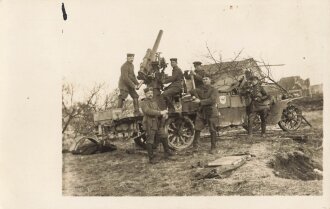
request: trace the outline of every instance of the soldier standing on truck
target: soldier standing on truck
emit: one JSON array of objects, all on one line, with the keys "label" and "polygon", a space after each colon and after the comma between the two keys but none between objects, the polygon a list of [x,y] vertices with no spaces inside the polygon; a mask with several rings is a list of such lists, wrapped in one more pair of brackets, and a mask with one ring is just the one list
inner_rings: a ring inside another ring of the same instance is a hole
[{"label": "soldier standing on truck", "polygon": [[212,154],[216,153],[216,132],[217,132],[216,128],[219,121],[219,114],[217,106],[218,101],[219,97],[218,96],[218,92],[211,84],[211,79],[205,76],[203,79],[203,87],[195,89],[190,92],[193,97],[193,102],[199,103],[199,109],[195,121],[195,134],[193,142],[193,151],[198,151],[199,141],[201,132],[204,128],[206,124],[208,124],[209,130],[211,137],[211,148],[210,153]]},{"label": "soldier standing on truck", "polygon": [[151,87],[153,90],[153,98],[158,104],[160,107],[160,99],[161,91],[163,87],[161,80],[162,78],[162,74],[160,71],[159,66],[159,62],[157,61],[153,61],[152,63],[151,61],[152,70],[150,79],[146,82],[147,87]]},{"label": "soldier standing on truck", "polygon": [[252,136],[253,127],[252,116],[253,114],[257,114],[260,116],[261,124],[261,136],[265,138],[266,128],[266,120],[268,115],[269,109],[270,97],[266,92],[259,82],[259,78],[255,76],[251,76],[253,77],[250,77],[250,82],[248,82],[247,87],[246,93],[249,97],[251,101],[247,108],[248,120],[248,135],[250,139]]},{"label": "soldier standing on truck", "polygon": [[139,106],[138,100],[139,96],[136,91],[136,89],[139,83],[138,82],[135,75],[134,71],[134,67],[133,63],[134,59],[134,54],[127,54],[127,60],[121,67],[121,73],[118,86],[120,91],[120,93],[118,97],[118,108],[122,108],[123,107],[123,103],[128,96],[128,94],[132,97],[133,101],[134,111],[134,115],[140,115]]},{"label": "soldier standing on truck", "polygon": [[187,70],[186,72],[185,70],[184,77],[188,80],[192,79],[191,78],[191,74],[193,76],[195,85],[195,88],[201,88],[199,87],[203,86],[203,77],[206,76],[206,72],[203,70],[202,66],[202,62],[198,61],[194,61],[193,64],[195,69],[194,71],[190,71],[189,75]]},{"label": "soldier standing on truck", "polygon": [[157,103],[153,98],[153,90],[151,87],[147,87],[144,91],[146,96],[142,103],[141,107],[144,115],[143,120],[143,128],[146,132],[147,139],[146,144],[150,164],[154,164],[158,162],[157,161],[153,152],[153,144],[159,140],[162,142],[164,150],[164,158],[169,159],[173,154],[170,152],[168,142],[167,135],[165,132],[165,121],[168,115],[167,116],[168,110],[160,110]]},{"label": "soldier standing on truck", "polygon": [[172,104],[173,96],[182,92],[182,90],[183,84],[182,86],[183,78],[183,74],[182,70],[178,67],[177,62],[177,58],[171,58],[170,61],[171,61],[171,65],[173,69],[172,72],[172,76],[169,76],[163,80],[163,84],[171,83],[167,88],[166,86],[165,90],[162,95],[163,100],[165,100],[167,106],[170,112],[174,112],[175,110],[173,103]]}]

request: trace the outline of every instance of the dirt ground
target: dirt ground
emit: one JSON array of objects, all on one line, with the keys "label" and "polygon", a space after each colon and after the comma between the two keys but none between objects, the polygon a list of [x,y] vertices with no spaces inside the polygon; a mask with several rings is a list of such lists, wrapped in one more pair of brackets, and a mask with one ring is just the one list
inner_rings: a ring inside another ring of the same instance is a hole
[{"label": "dirt ground", "polygon": [[[302,180],[293,175],[291,180],[287,172],[279,169],[286,169],[285,163],[282,167],[274,166],[277,156],[294,151],[302,153],[315,163],[321,165],[318,169],[322,169],[322,144],[323,139],[322,116],[323,110],[315,110],[303,113],[311,123],[313,128],[304,125],[297,131],[289,134],[281,130],[278,126],[270,127],[266,138],[260,138],[258,132],[253,139],[247,139],[245,130],[240,128],[225,129],[218,138],[218,153],[213,155],[207,153],[210,146],[209,137],[202,138],[201,151],[195,154],[184,151],[177,153],[174,161],[163,161],[161,148],[156,151],[160,160],[159,164],[149,165],[146,152],[140,151],[133,154],[126,153],[126,149],[133,148],[132,141],[113,141],[119,150],[111,152],[85,156],[74,155],[64,152],[63,157],[62,193],[67,196],[185,196],[249,195],[322,195],[322,180]],[[221,179],[210,179],[196,180],[194,177],[199,168],[191,168],[199,162],[205,163],[221,157],[244,152],[248,152],[255,155],[245,164],[234,171],[228,177]],[[301,140],[294,140],[292,136],[308,136]],[[285,178],[279,174],[286,172]]]}]

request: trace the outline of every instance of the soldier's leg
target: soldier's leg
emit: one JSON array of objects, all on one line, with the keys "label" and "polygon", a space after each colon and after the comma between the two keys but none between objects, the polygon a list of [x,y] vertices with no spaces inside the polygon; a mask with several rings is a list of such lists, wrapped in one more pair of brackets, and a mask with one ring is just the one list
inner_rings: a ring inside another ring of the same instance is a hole
[{"label": "soldier's leg", "polygon": [[218,118],[213,117],[208,120],[209,129],[211,137],[211,153],[213,154],[215,151],[216,147],[216,143],[217,139],[216,134],[217,132],[216,127],[218,123]]},{"label": "soldier's leg", "polygon": [[193,143],[193,149],[197,151],[199,146],[200,134],[202,130],[203,130],[205,126],[205,121],[198,115],[200,114],[198,114],[195,120],[195,133]]},{"label": "soldier's leg", "polygon": [[249,113],[248,116],[248,135],[251,136],[253,131],[252,129],[253,127],[252,117],[252,113]]},{"label": "soldier's leg", "polygon": [[164,150],[164,158],[166,159],[170,159],[170,156],[173,156],[173,154],[170,150],[168,142],[168,135],[166,134],[164,129],[162,127],[157,133],[157,137],[161,140]]},{"label": "soldier's leg", "polygon": [[123,104],[124,100],[128,97],[128,91],[124,90],[125,89],[120,89],[120,93],[118,97],[118,103],[117,107],[120,108],[124,107],[123,106]]},{"label": "soldier's leg", "polygon": [[173,103],[173,96],[181,92],[181,89],[180,89],[176,87],[172,87],[167,89],[163,92],[163,94],[162,95],[166,102],[166,104],[170,112],[174,112],[175,110]]},{"label": "soldier's leg", "polygon": [[262,137],[264,137],[266,132],[266,121],[268,113],[268,110],[263,110],[258,113],[260,115],[261,123],[261,133]]},{"label": "soldier's leg", "polygon": [[199,144],[200,136],[201,131],[199,130],[195,130],[195,133],[193,141],[193,148],[198,148]]},{"label": "soldier's leg", "polygon": [[155,137],[154,139],[154,143],[152,145],[153,149],[156,149],[158,146],[160,142],[159,138]]},{"label": "soldier's leg", "polygon": [[153,152],[153,148],[152,145],[154,142],[156,132],[153,130],[148,130],[147,133],[147,137],[146,146],[148,154],[149,160],[150,163],[153,164],[158,162],[155,160],[155,156]]},{"label": "soldier's leg", "polygon": [[129,93],[133,100],[134,114],[136,115],[140,115],[139,106],[139,102],[138,100],[139,96],[136,91],[135,89],[129,89]]}]

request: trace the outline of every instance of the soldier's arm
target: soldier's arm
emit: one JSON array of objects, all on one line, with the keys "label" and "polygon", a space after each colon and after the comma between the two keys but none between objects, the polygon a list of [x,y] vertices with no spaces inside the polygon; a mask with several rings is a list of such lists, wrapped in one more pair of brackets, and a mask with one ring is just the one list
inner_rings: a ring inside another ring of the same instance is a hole
[{"label": "soldier's arm", "polygon": [[202,81],[202,80],[205,75],[205,73],[201,72],[197,73],[194,75],[195,80],[203,82]]},{"label": "soldier's arm", "polygon": [[194,97],[200,98],[201,90],[197,88],[195,89],[190,90],[190,92],[188,92],[192,95],[190,96],[196,96]]},{"label": "soldier's arm", "polygon": [[168,83],[173,82],[179,80],[181,80],[183,75],[181,71],[179,69],[174,71],[173,70],[173,75],[168,77],[168,78],[165,79],[164,83]]},{"label": "soldier's arm", "polygon": [[130,78],[132,82],[136,85],[140,84],[139,83],[136,77],[134,72],[134,68],[131,69],[132,73],[133,74],[129,74],[131,75]]},{"label": "soldier's arm", "polygon": [[218,97],[217,90],[213,88],[211,91],[211,93],[209,97],[210,98],[202,99],[200,102],[201,106],[212,105],[217,104]]},{"label": "soldier's arm", "polygon": [[148,116],[161,116],[161,115],[160,111],[155,109],[151,109],[147,104],[148,103],[144,102],[141,104],[141,108],[144,114]]},{"label": "soldier's arm", "polygon": [[128,66],[124,64],[121,68],[121,71],[122,77],[125,83],[132,88],[136,88],[135,87],[134,81],[133,83],[129,77],[129,68]]}]

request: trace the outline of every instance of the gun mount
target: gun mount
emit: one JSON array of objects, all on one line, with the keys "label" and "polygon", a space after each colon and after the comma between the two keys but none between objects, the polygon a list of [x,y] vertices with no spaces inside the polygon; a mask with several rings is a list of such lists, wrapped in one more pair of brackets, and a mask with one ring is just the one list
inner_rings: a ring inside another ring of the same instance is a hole
[{"label": "gun mount", "polygon": [[167,64],[164,58],[160,57],[160,52],[157,52],[160,42],[163,32],[163,30],[160,30],[158,34],[155,42],[152,49],[148,48],[141,64],[140,65],[140,70],[139,70],[137,78],[142,81],[139,84],[138,88],[140,88],[141,87],[143,83],[145,83],[146,78],[150,77],[150,74],[152,74],[152,68],[153,70],[152,63],[153,62],[157,61],[159,63],[158,67],[161,68],[165,69],[167,66]]}]

